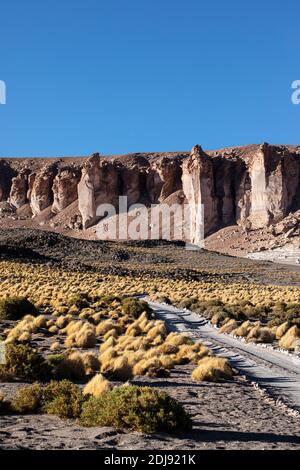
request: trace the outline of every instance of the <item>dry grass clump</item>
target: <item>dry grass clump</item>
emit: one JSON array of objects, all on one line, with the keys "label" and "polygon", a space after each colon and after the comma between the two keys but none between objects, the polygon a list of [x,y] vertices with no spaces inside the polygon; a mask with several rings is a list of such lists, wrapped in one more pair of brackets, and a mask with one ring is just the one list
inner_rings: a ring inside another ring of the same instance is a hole
[{"label": "dry grass clump", "polygon": [[45,315],[38,315],[37,317],[33,319],[33,325],[38,329],[44,328],[46,327],[46,323],[47,321]]},{"label": "dry grass clump", "polygon": [[56,328],[62,329],[66,327],[70,321],[70,320],[67,316],[61,315],[57,317],[55,324],[58,327]]},{"label": "dry grass clump", "polygon": [[96,327],[96,335],[99,336],[103,336],[109,332],[111,330],[115,330],[117,326],[115,323],[108,319],[100,322]]},{"label": "dry grass clump", "polygon": [[86,374],[85,366],[84,361],[82,355],[78,352],[72,352],[68,355],[61,361],[59,363],[55,369],[54,373],[57,378],[62,379],[71,379],[75,380],[84,378]]},{"label": "dry grass clump", "polygon": [[216,357],[204,357],[199,363],[197,368],[192,372],[192,378],[196,381],[202,381],[217,382],[224,379],[228,380],[232,378],[234,374],[234,372],[229,362],[226,358]]},{"label": "dry grass clump", "polygon": [[114,347],[117,343],[116,339],[113,337],[109,337],[105,342],[100,345],[100,353],[104,353],[107,350]]},{"label": "dry grass clump", "polygon": [[300,332],[299,328],[295,325],[288,329],[288,330],[281,338],[279,341],[279,346],[284,349],[290,350],[294,350],[294,348],[300,338]]},{"label": "dry grass clump", "polygon": [[291,326],[290,326],[289,322],[284,322],[276,328],[276,330],[275,335],[277,339],[283,338],[281,337],[284,336]]},{"label": "dry grass clump", "polygon": [[59,342],[55,341],[50,345],[50,348],[48,348],[52,351],[54,351],[60,349],[60,345]]},{"label": "dry grass clump", "polygon": [[85,386],[83,390],[83,395],[90,395],[96,397],[98,397],[112,389],[112,386],[110,382],[101,374],[96,374]]},{"label": "dry grass clump", "polygon": [[96,343],[96,337],[95,330],[94,326],[89,323],[79,321],[77,322],[71,323],[67,326],[65,330],[67,334],[67,339],[66,337],[65,343],[66,347],[93,348]]},{"label": "dry grass clump", "polygon": [[133,375],[136,376],[163,377],[168,377],[169,375],[169,370],[165,367],[163,365],[161,361],[156,357],[149,357],[151,358],[147,358],[143,359],[133,366]]},{"label": "dry grass clump", "polygon": [[190,337],[177,333],[172,332],[167,336],[165,341],[169,344],[175,346],[179,346],[185,344],[192,344],[193,342]]},{"label": "dry grass clump", "polygon": [[[34,317],[30,315],[26,315],[22,320],[18,322],[16,326],[10,330],[7,331],[7,335],[5,341],[6,344],[15,342],[16,341],[29,341],[31,336],[31,333],[35,333],[36,332],[38,328],[34,322],[35,318]],[[21,339],[19,338],[22,337]]]},{"label": "dry grass clump", "polygon": [[249,320],[248,320],[244,322],[238,327],[231,332],[232,335],[239,337],[246,337],[250,331],[253,325],[251,324]]},{"label": "dry grass clump", "polygon": [[109,370],[109,375],[115,380],[117,380],[126,381],[132,378],[133,374],[132,368],[130,364],[129,363],[128,358],[124,355],[116,358],[112,363],[110,371]]},{"label": "dry grass clump", "polygon": [[229,334],[231,333],[238,328],[238,324],[236,320],[232,319],[228,321],[219,329],[218,333],[224,333]]},{"label": "dry grass clump", "polygon": [[82,359],[85,369],[86,374],[89,375],[94,373],[100,370],[100,363],[99,359],[95,354],[88,352],[82,354]]},{"label": "dry grass clump", "polygon": [[26,343],[30,341],[31,337],[31,335],[28,331],[24,331],[23,334],[22,332],[18,338],[18,341],[22,343]]},{"label": "dry grass clump", "polygon": [[271,343],[273,342],[275,338],[275,334],[274,333],[270,328],[266,327],[262,327],[258,325],[252,328],[249,332],[246,338],[247,342],[262,343]]}]

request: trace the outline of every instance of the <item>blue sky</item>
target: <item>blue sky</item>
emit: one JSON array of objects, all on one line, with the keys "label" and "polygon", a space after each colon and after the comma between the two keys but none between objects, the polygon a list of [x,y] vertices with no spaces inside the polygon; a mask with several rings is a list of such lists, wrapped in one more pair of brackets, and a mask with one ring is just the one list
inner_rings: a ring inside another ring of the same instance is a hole
[{"label": "blue sky", "polygon": [[0,156],[45,156],[86,155],[96,151],[107,154],[141,151],[165,151],[188,150],[197,142],[207,149],[267,141],[271,143],[300,143],[300,107],[291,103],[291,83],[300,77],[300,45],[299,36],[300,0],[212,0],[208,1],[198,0],[11,0],[1,3],[0,50],[0,79],[7,83],[7,105],[0,105]]}]

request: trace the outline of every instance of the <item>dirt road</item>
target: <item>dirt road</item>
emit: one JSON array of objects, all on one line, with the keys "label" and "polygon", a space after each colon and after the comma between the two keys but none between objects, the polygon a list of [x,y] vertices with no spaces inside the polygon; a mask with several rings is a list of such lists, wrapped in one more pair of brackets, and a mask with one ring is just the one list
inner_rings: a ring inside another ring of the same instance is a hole
[{"label": "dirt road", "polygon": [[185,333],[189,333],[194,339],[202,342],[213,350],[216,355],[227,357],[238,371],[253,381],[257,383],[263,388],[273,397],[280,400],[293,409],[300,411],[300,357],[295,355],[285,353],[262,345],[250,344],[226,334],[219,334],[217,329],[199,315],[189,311],[171,306],[149,301],[149,304],[154,311],[157,317],[162,319],[167,322],[170,330]]}]

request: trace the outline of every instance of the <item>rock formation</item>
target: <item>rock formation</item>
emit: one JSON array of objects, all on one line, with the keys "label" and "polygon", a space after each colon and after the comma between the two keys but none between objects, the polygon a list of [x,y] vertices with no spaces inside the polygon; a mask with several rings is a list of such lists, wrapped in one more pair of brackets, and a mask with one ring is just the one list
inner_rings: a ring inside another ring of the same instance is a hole
[{"label": "rock formation", "polygon": [[28,179],[28,171],[26,170],[22,170],[18,175],[12,178],[11,185],[9,200],[10,203],[17,208],[18,208],[24,205],[27,201]]},{"label": "rock formation", "polygon": [[33,215],[36,215],[51,205],[53,201],[53,195],[52,188],[53,182],[55,175],[55,168],[45,166],[37,173],[31,176],[30,204],[32,211]]},{"label": "rock formation", "polygon": [[[186,152],[135,154],[107,157],[94,154],[90,158],[78,157],[59,159],[0,159],[0,203],[7,203],[18,212],[24,207],[30,207],[34,218],[47,209],[47,218],[55,217],[55,225],[62,223],[77,230],[82,226],[83,230],[95,225],[101,216],[96,210],[102,204],[111,204],[118,209],[118,196],[127,196],[128,207],[136,203],[142,203],[149,207],[153,204],[159,204],[169,200],[180,191],[184,194],[183,200],[190,204],[194,228],[193,240],[197,239],[200,219],[197,210],[198,205],[204,205],[204,230],[207,235],[225,226],[237,224],[248,230],[255,230],[278,223],[288,215],[300,209],[300,146],[276,146],[264,144],[241,147],[235,147],[213,151],[203,151],[200,146],[195,146],[190,153]],[[68,221],[62,215],[68,210]]]},{"label": "rock formation", "polygon": [[55,177],[53,183],[52,189],[53,195],[53,201],[52,210],[54,213],[58,213],[68,206],[74,201],[78,198],[78,190],[77,190],[79,179],[79,172],[69,168],[60,170]]}]

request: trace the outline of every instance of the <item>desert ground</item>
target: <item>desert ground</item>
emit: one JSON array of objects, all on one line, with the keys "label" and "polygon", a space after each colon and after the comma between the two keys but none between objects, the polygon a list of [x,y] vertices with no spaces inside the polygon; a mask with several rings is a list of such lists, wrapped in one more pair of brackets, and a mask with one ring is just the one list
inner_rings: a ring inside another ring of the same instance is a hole
[{"label": "desert ground", "polygon": [[[0,318],[0,336],[7,347],[29,347],[38,352],[52,367],[51,378],[57,380],[69,380],[83,392],[94,376],[100,376],[107,389],[100,398],[114,390],[134,385],[164,392],[181,404],[191,420],[190,428],[156,429],[152,432],[137,431],[133,425],[115,426],[96,423],[81,420],[79,411],[50,407],[39,408],[31,396],[16,397],[20,389],[28,389],[40,379],[28,369],[20,368],[15,355],[10,370],[4,370],[1,376],[0,391],[2,402],[9,405],[1,407],[0,445],[2,449],[294,449],[300,449],[299,354],[300,267],[230,256],[204,250],[187,251],[182,244],[164,241],[120,243],[79,240],[44,231],[15,229],[0,231],[0,258],[1,300],[25,296],[35,308],[35,313],[27,311],[24,319]],[[151,313],[129,311],[127,299],[138,310],[141,306],[134,302],[147,302]],[[205,362],[215,358],[224,361],[224,369],[213,366],[203,372]],[[87,402],[97,395],[99,401],[98,388],[91,388],[84,396]],[[46,387],[51,375],[43,378],[41,387]]]}]

